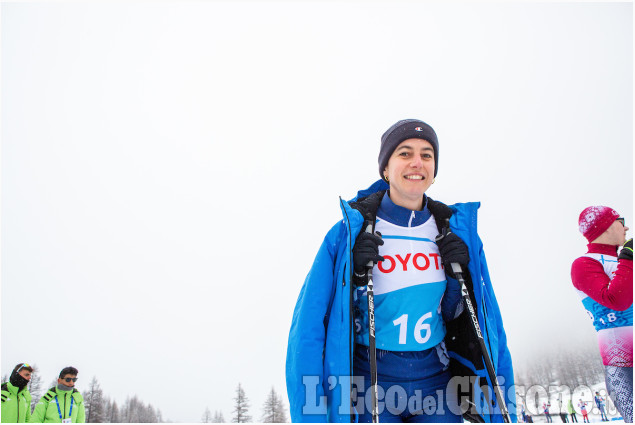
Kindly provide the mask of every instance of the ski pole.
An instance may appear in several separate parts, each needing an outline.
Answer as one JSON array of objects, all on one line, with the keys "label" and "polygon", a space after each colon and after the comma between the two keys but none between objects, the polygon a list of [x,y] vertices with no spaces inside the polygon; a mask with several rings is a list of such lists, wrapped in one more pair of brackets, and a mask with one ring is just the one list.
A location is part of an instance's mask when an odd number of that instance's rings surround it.
[{"label": "ski pole", "polygon": [[454,273],[461,286],[462,298],[471,318],[472,328],[478,339],[482,354],[490,379],[494,387],[495,395],[502,415],[505,422],[510,423],[511,421],[509,414],[505,405],[503,393],[498,382],[494,368],[490,357],[487,351],[485,344],[475,311],[471,302],[465,281],[463,277],[462,266],[458,263],[451,263],[452,270]]},{"label": "ski pole", "polygon": [[[376,350],[375,329],[374,298],[372,275],[372,271],[374,266],[372,259],[367,265],[368,284],[367,285],[368,308],[369,328],[369,350],[370,372],[371,387],[372,409],[372,413],[373,423],[378,423],[378,399],[377,376]],[[371,223],[366,227],[366,232],[373,234],[373,224]]]}]

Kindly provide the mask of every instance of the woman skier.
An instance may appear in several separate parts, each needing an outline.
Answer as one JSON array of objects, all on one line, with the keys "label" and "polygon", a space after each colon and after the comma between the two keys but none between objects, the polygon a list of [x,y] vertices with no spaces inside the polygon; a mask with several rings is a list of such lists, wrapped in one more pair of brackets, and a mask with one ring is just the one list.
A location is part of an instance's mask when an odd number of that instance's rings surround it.
[{"label": "woman skier", "polygon": [[[423,121],[410,119],[397,122],[383,134],[378,158],[380,179],[349,202],[339,201],[344,218],[328,232],[302,288],[294,311],[288,346],[286,372],[292,420],[296,422],[372,422],[375,393],[379,401],[376,412],[380,422],[462,422],[462,416],[475,421],[502,422],[505,408],[510,409],[511,421],[516,421],[513,369],[499,309],[489,277],[482,245],[476,227],[478,203],[466,203],[449,206],[428,197],[425,193],[434,182],[439,165],[439,147],[436,132]],[[484,360],[490,358],[504,394],[504,406],[498,406]],[[461,265],[473,311],[464,308],[458,276],[450,264]],[[478,321],[487,352],[480,351],[477,336],[470,328],[473,319]],[[375,363],[378,376],[377,391],[368,391]],[[370,349],[372,340],[376,341],[377,351]]]}]

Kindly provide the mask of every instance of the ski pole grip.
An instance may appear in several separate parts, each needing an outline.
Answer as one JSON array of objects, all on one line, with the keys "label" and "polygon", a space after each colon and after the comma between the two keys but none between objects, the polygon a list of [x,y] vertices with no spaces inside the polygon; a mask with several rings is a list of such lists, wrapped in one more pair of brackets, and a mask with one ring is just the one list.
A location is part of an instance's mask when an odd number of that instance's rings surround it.
[{"label": "ski pole grip", "polygon": [[442,235],[445,236],[449,233],[450,233],[450,220],[451,219],[447,218],[445,220],[445,226],[443,230],[442,228]]},{"label": "ski pole grip", "polygon": [[460,264],[458,263],[451,263],[451,266],[452,270],[455,274],[460,273],[462,273],[462,268]]},{"label": "ski pole grip", "polygon": [[[370,234],[374,233],[373,232],[373,224],[371,223],[369,223],[366,228],[365,231]],[[371,271],[374,266],[374,264],[372,260],[368,262],[366,266],[367,266]]]}]

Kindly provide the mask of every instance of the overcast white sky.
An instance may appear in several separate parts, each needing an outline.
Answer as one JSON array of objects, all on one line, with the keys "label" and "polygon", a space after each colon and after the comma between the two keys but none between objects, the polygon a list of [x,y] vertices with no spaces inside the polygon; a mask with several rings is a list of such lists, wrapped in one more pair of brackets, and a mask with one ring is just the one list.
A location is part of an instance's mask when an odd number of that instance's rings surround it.
[{"label": "overcast white sky", "polygon": [[419,117],[436,128],[440,146],[439,174],[428,195],[445,203],[481,201],[479,228],[515,362],[528,359],[542,346],[595,341],[594,330],[569,282],[570,263],[587,248],[577,229],[578,213],[588,205],[611,205],[633,226],[633,11],[631,3],[592,3],[322,2],[165,2],[153,3],[1,3],[2,208],[1,370],[4,375],[21,360],[39,365],[47,385],[65,365],[79,368],[81,390],[94,375],[120,404],[133,393],[160,409],[168,420],[198,422],[207,406],[230,419],[235,386],[241,381],[252,404],[251,413],[257,421],[270,386],[286,397],[284,366],[288,332],[297,295],[325,233],[340,217],[338,196],[349,199],[376,180],[380,136],[395,120]]}]

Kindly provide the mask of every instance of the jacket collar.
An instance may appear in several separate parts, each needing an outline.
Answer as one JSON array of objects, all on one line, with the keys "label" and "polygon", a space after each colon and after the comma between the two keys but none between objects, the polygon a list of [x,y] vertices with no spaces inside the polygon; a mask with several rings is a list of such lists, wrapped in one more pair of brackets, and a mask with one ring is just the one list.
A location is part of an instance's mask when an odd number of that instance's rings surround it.
[{"label": "jacket collar", "polygon": [[413,227],[418,226],[426,222],[430,218],[431,214],[427,206],[427,198],[424,193],[423,208],[419,211],[414,211],[401,206],[397,205],[390,199],[389,192],[386,192],[381,201],[377,215],[380,218],[393,224],[404,227]]},{"label": "jacket collar", "polygon": [[57,384],[55,388],[57,394],[62,395],[64,395],[72,393],[74,388],[72,388],[69,390],[64,390],[59,387],[59,384]]},{"label": "jacket collar", "polygon": [[18,394],[24,392],[27,388],[27,386],[26,386],[20,390],[20,389],[9,382],[7,382],[7,389],[11,392],[15,394]]},{"label": "jacket collar", "polygon": [[588,253],[595,253],[613,256],[617,256],[617,252],[618,246],[614,245],[603,244],[595,243],[591,243],[587,245]]},{"label": "jacket collar", "polygon": [[[377,216],[377,212],[385,193],[389,189],[389,185],[384,181],[380,179],[375,182],[367,189],[359,191],[356,198],[348,202],[350,207],[357,210],[362,214],[364,221],[364,227],[369,223],[374,223]],[[432,200],[431,198],[426,196],[426,206],[435,219],[439,232],[446,226],[446,219],[449,219],[453,214],[453,210],[449,207],[441,202]]]}]

